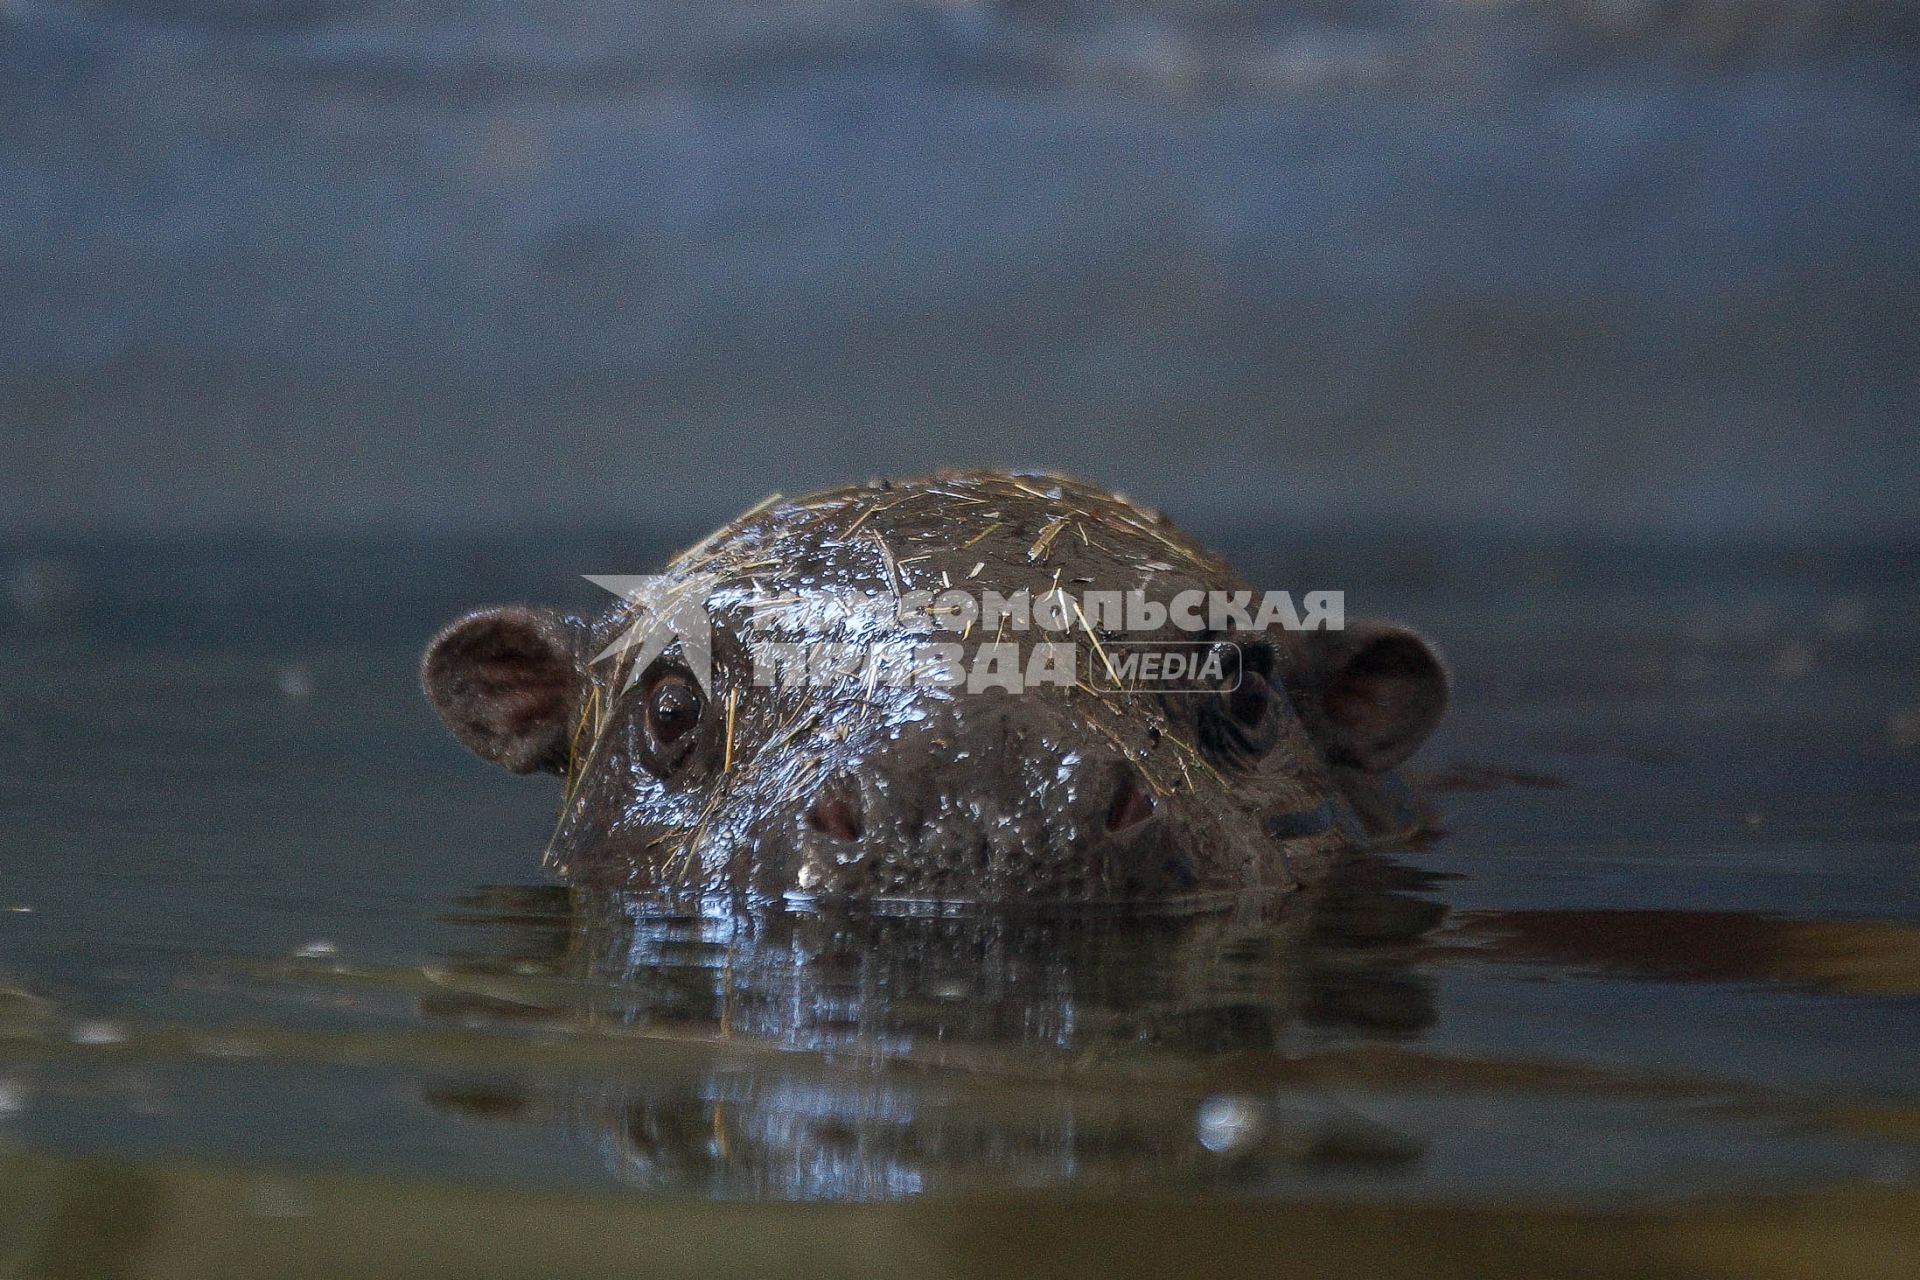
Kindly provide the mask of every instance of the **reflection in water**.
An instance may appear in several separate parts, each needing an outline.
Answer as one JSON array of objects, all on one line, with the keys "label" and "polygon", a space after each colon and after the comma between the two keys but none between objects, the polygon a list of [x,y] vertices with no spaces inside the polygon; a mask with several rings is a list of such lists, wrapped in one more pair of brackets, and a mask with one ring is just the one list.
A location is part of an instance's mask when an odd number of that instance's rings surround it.
[{"label": "reflection in water", "polygon": [[110,1038],[93,1012],[0,986],[0,1082],[14,1101],[0,1128],[25,1137],[93,1132],[105,1104],[129,1147],[181,1144],[222,1123],[195,1151],[251,1160],[269,1123],[276,1148],[305,1142],[310,1165],[388,1159],[403,1142],[419,1166],[511,1183],[604,1183],[698,1197],[865,1201],[1028,1188],[1329,1199],[1668,1197],[1908,1178],[1914,1166],[1911,997],[1920,993],[1920,930],[1887,921],[1800,920],[1738,911],[1452,910],[1431,901],[1434,876],[1366,861],[1311,898],[1244,902],[1236,911],[1178,916],[996,911],[944,916],[849,912],[678,913],[630,898],[551,887],[486,888],[461,903],[432,962],[382,965],[306,948],[278,962],[209,969],[179,989],[221,1012],[262,1000],[265,1018],[114,1021]]},{"label": "reflection in water", "polygon": [[1498,958],[1655,979],[1703,982],[1782,982],[1834,993],[1920,996],[1920,930],[1891,922],[1793,919],[1748,912],[1659,910],[1585,910],[1477,911],[1460,916],[1451,940],[1477,946]]},{"label": "reflection in water", "polygon": [[616,1175],[636,1185],[709,1194],[857,1200],[1005,1185],[1233,1185],[1288,1165],[1341,1163],[1388,1171],[1419,1160],[1420,1144],[1345,1108],[1313,1086],[1275,1090],[1263,1061],[1348,1030],[1391,1039],[1415,1036],[1433,1020],[1432,984],[1409,965],[1444,909],[1415,895],[1420,877],[1384,863],[1363,864],[1315,901],[1256,899],[1230,912],[1180,916],[1022,911],[935,915],[781,911],[707,918],[609,894],[553,888],[490,888],[471,895],[461,916],[474,942],[450,960],[449,992],[422,998],[424,1016],[471,1026],[613,1031],[722,1043],[736,1050],[681,1071],[616,1072],[534,1081],[464,1075],[429,1086],[435,1106],[490,1120],[563,1125],[601,1150]]}]

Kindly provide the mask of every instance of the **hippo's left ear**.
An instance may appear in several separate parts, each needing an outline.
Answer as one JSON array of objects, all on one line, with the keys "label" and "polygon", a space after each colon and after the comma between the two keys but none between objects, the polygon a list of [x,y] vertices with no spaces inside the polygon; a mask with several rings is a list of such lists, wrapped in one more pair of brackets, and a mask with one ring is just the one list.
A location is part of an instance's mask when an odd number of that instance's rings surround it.
[{"label": "hippo's left ear", "polygon": [[459,740],[480,756],[515,773],[545,771],[564,775],[568,762],[569,737],[579,705],[582,671],[575,624],[555,611],[521,606],[505,606],[473,612],[447,626],[429,643],[421,665],[422,684],[429,701]]},{"label": "hippo's left ear", "polygon": [[1435,730],[1447,706],[1450,680],[1438,654],[1422,637],[1405,627],[1363,620],[1341,631],[1315,632],[1309,636],[1317,668],[1308,681],[1302,709],[1333,762],[1372,771],[1386,770],[1404,761]]}]

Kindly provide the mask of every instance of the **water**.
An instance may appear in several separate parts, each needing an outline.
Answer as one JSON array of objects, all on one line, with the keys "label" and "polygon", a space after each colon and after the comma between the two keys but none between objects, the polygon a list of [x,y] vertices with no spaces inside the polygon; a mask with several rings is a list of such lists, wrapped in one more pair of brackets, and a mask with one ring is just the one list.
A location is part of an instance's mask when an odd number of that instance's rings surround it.
[{"label": "water", "polygon": [[10,555],[11,617],[0,654],[0,1261],[33,1274],[256,1274],[314,1266],[335,1274],[599,1273],[645,1260],[660,1272],[969,1274],[1025,1265],[1044,1248],[1095,1274],[1178,1265],[1255,1269],[1282,1253],[1365,1275],[1574,1271],[1632,1259],[1651,1272],[1899,1274],[1915,1259],[1920,1153],[1920,632],[1910,550],[1532,548],[1466,539],[1420,553],[1334,543],[1280,563],[1243,556],[1265,581],[1347,584],[1350,609],[1418,622],[1453,658],[1458,710],[1420,760],[1448,818],[1445,838],[1356,866],[1326,898],[1195,916],[777,913],[748,920],[670,916],[540,881],[552,788],[484,769],[447,740],[412,683],[420,641],[462,605],[515,597],[592,604],[574,572],[653,562],[658,549],[598,538],[509,545],[42,547]]}]

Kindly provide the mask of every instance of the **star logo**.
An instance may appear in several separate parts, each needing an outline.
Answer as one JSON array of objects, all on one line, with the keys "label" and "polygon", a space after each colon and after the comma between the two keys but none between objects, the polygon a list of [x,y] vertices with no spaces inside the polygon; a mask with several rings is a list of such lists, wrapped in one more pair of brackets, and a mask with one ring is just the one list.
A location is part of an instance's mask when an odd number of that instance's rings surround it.
[{"label": "star logo", "polygon": [[609,645],[592,659],[593,664],[633,652],[629,673],[619,693],[632,686],[660,655],[678,641],[681,657],[703,692],[711,692],[711,624],[707,611],[708,596],[720,580],[717,575],[697,573],[690,575],[584,575],[588,581],[626,600],[632,608],[634,621]]}]

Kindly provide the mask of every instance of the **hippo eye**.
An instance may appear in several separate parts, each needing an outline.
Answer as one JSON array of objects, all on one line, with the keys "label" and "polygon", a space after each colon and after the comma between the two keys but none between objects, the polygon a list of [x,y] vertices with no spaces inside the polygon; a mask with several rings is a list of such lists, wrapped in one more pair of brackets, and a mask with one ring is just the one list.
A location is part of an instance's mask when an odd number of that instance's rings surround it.
[{"label": "hippo eye", "polygon": [[686,736],[698,723],[702,710],[702,698],[692,681],[676,673],[668,673],[654,683],[648,693],[646,707],[648,727],[655,741],[664,747],[670,746]]}]

